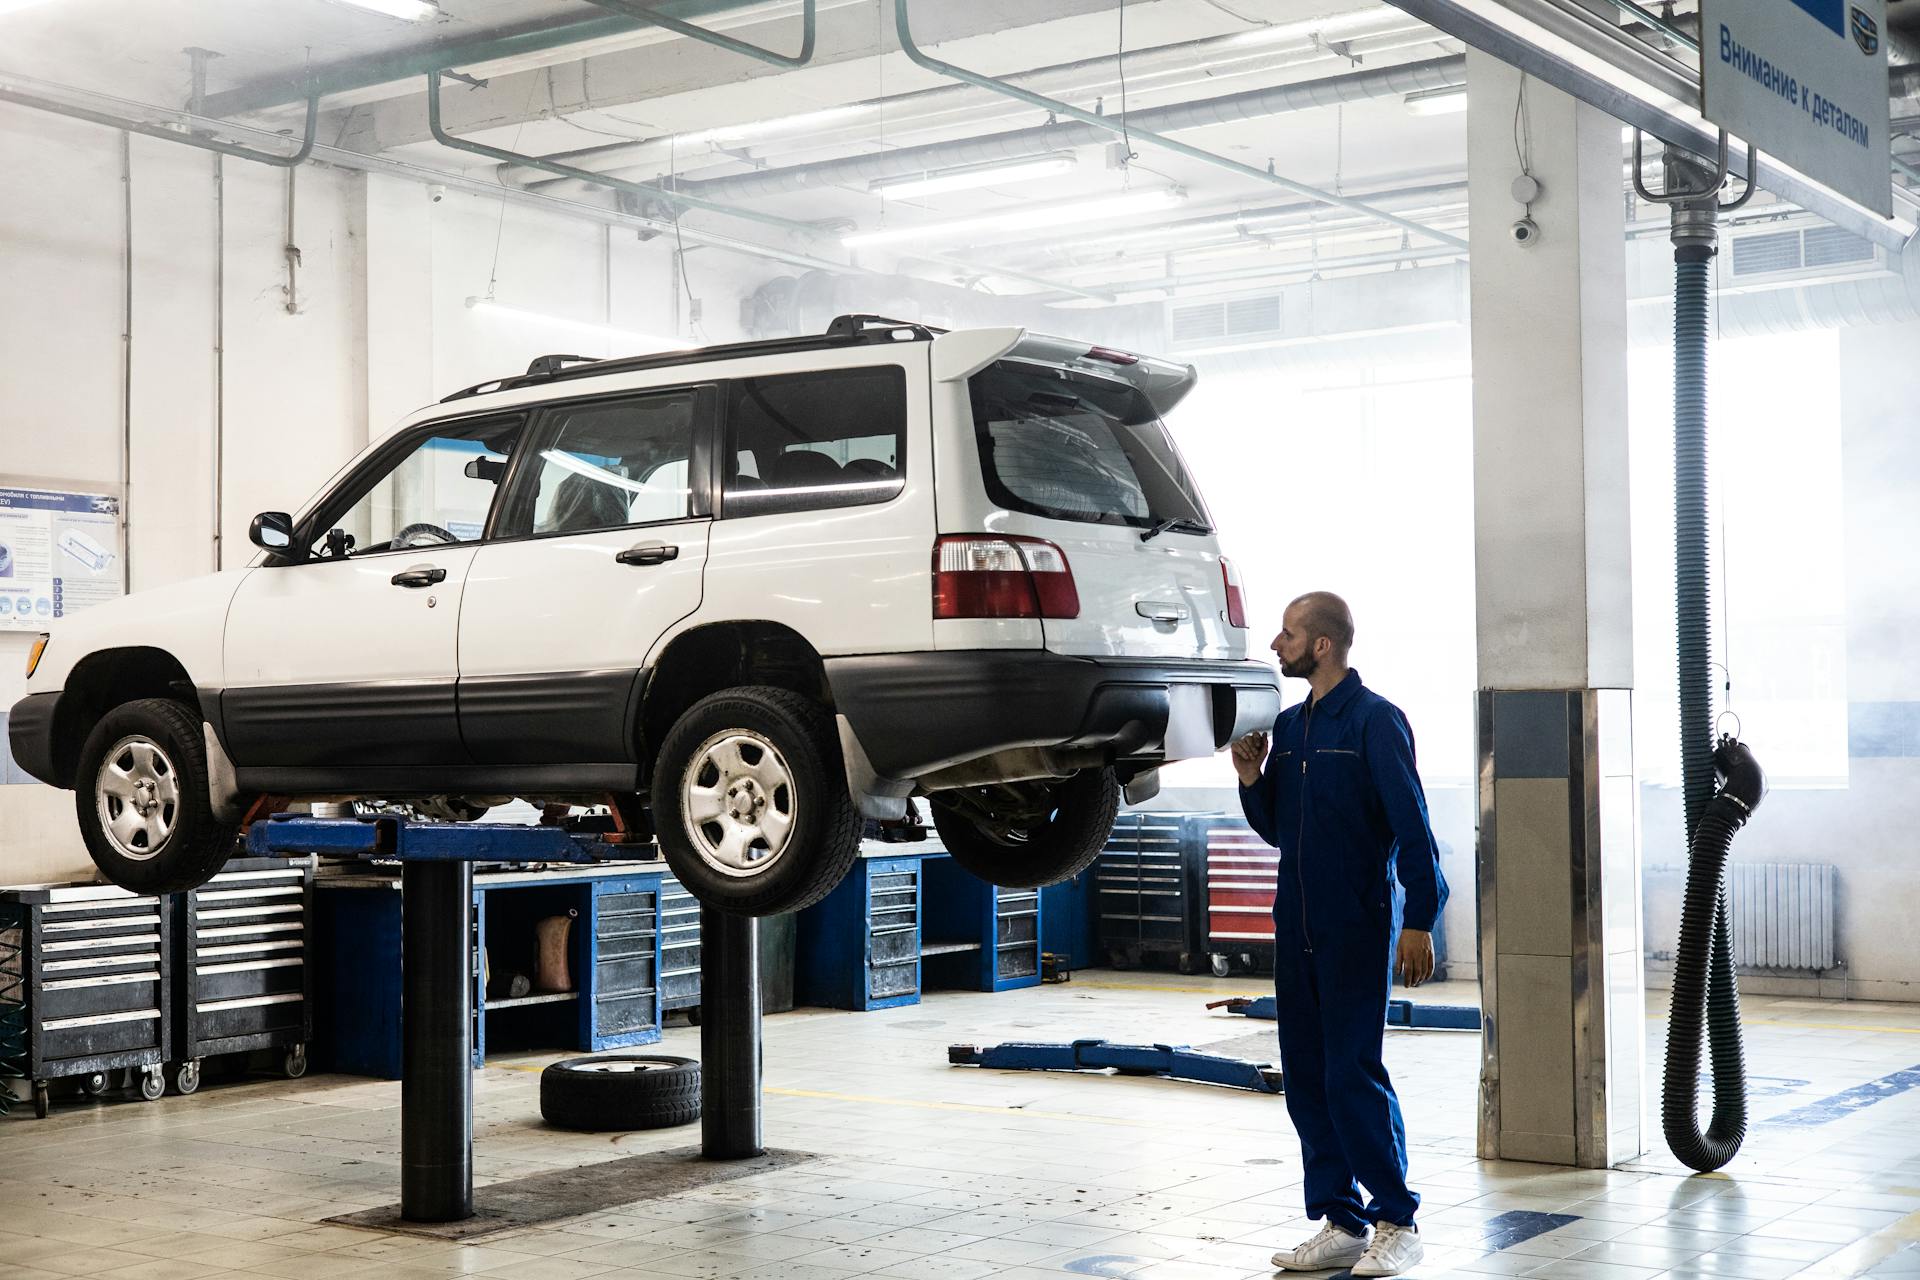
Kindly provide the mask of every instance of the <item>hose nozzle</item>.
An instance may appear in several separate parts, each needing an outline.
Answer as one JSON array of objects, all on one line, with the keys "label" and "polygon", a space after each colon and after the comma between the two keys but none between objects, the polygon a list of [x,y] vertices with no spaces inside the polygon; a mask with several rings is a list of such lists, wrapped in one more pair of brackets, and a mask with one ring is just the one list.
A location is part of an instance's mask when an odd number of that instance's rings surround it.
[{"label": "hose nozzle", "polygon": [[1764,773],[1750,749],[1736,738],[1728,735],[1722,737],[1716,747],[1713,757],[1717,783],[1716,799],[1725,797],[1736,801],[1742,812],[1742,821],[1756,809],[1766,793],[1767,787]]}]

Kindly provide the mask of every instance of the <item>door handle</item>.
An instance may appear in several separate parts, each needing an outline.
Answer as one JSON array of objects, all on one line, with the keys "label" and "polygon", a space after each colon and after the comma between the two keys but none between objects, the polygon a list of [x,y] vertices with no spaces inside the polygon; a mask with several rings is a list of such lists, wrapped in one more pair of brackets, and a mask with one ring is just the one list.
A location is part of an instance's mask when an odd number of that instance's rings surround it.
[{"label": "door handle", "polygon": [[1155,622],[1172,623],[1186,620],[1190,615],[1190,611],[1184,606],[1176,603],[1156,601],[1138,601],[1135,606],[1136,613]]},{"label": "door handle", "polygon": [[649,542],[636,545],[618,552],[615,558],[618,563],[631,565],[656,565],[677,559],[680,550],[677,546],[655,542]]},{"label": "door handle", "polygon": [[393,575],[390,580],[392,585],[410,588],[423,588],[443,582],[448,577],[445,569],[433,566],[420,565],[409,568]]}]

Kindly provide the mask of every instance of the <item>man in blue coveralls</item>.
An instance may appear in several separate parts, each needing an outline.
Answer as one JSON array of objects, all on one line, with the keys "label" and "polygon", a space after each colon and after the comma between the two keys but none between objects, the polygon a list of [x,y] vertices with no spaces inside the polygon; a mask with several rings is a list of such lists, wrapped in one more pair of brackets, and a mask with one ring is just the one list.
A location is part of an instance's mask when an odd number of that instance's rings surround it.
[{"label": "man in blue coveralls", "polygon": [[[1308,700],[1281,711],[1271,735],[1253,733],[1231,747],[1243,808],[1251,828],[1282,851],[1274,910],[1278,1030],[1286,1103],[1302,1144],[1307,1217],[1327,1222],[1314,1238],[1273,1255],[1276,1268],[1305,1271],[1350,1268],[1354,1276],[1395,1276],[1420,1262],[1424,1252],[1414,1220],[1420,1198],[1407,1187],[1406,1129],[1381,1055],[1391,974],[1417,986],[1434,972],[1432,930],[1447,894],[1415,764],[1414,739],[1404,714],[1368,688],[1346,664],[1355,629],[1348,605],[1331,593],[1313,592],[1291,602],[1273,646],[1284,676],[1309,680]],[[1392,881],[1396,873],[1405,891],[1404,917],[1396,946]]]}]

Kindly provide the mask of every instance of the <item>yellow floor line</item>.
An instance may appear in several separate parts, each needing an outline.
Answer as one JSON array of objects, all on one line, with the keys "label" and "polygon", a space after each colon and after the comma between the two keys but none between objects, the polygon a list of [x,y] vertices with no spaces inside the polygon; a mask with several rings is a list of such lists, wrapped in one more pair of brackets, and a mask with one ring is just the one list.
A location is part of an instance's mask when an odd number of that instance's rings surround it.
[{"label": "yellow floor line", "polygon": [[1862,1275],[1901,1249],[1920,1240],[1920,1211],[1909,1214],[1877,1232],[1793,1274],[1789,1280],[1839,1280]]},{"label": "yellow floor line", "polygon": [[1041,1111],[1023,1107],[994,1106],[866,1095],[843,1094],[837,1092],[768,1087],[762,1092],[772,1095],[966,1113],[999,1115],[1096,1124],[1113,1127],[1156,1128],[1167,1127],[1149,1122],[1125,1118]]}]

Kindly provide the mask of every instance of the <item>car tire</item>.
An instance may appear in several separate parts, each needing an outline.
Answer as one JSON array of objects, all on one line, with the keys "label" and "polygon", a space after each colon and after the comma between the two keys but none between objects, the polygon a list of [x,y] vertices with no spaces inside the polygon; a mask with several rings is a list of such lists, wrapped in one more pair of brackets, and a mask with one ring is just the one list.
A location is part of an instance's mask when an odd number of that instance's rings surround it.
[{"label": "car tire", "polygon": [[1065,881],[1085,870],[1099,856],[1111,834],[1121,801],[1121,787],[1112,768],[1082,770],[1052,786],[1050,816],[1004,839],[983,827],[968,805],[992,806],[999,788],[972,788],[964,801],[939,792],[930,797],[934,820],[941,842],[958,865],[984,881],[1007,888],[1038,888]]},{"label": "car tire", "polygon": [[846,783],[834,721],[822,706],[792,691],[768,686],[745,686],[707,696],[682,715],[667,735],[656,760],[651,795],[657,840],[674,875],[702,903],[751,918],[798,911],[824,898],[839,883],[858,855],[860,820]]},{"label": "car tire", "polygon": [[691,1059],[662,1055],[611,1053],[562,1060],[547,1067],[541,1075],[541,1114],[553,1126],[588,1132],[617,1132],[673,1127],[694,1122],[701,1117],[702,1081],[700,1063]]},{"label": "car tire", "polygon": [[96,867],[113,884],[135,893],[152,895],[195,889],[212,877],[232,855],[237,825],[219,821],[212,811],[201,717],[183,702],[153,697],[122,704],[101,717],[83,744],[75,777],[77,817],[85,845]]}]

